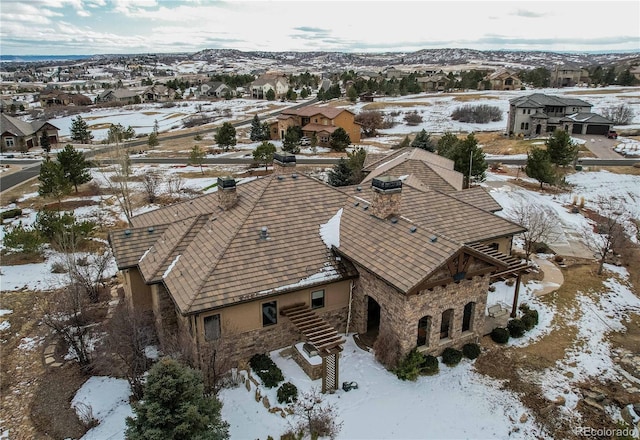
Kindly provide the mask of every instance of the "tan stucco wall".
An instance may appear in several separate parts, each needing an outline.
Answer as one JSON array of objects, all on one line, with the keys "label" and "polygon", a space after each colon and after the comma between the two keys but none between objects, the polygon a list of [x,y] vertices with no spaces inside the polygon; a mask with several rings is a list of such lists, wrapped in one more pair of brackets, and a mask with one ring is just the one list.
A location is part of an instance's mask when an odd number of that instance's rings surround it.
[{"label": "tan stucco wall", "polygon": [[131,306],[137,311],[148,311],[152,310],[152,304],[151,287],[145,283],[137,267],[122,271],[125,282],[125,297],[127,297]]},{"label": "tan stucco wall", "polygon": [[498,251],[506,255],[511,255],[512,237],[502,237],[498,238],[489,240],[481,243],[483,244],[490,245],[494,243],[498,243]]},{"label": "tan stucco wall", "polygon": [[354,119],[354,115],[346,111],[344,111],[334,118],[333,125],[341,127],[349,134],[350,139],[352,143],[359,143],[361,139],[360,133],[361,129],[359,125],[355,124]]}]

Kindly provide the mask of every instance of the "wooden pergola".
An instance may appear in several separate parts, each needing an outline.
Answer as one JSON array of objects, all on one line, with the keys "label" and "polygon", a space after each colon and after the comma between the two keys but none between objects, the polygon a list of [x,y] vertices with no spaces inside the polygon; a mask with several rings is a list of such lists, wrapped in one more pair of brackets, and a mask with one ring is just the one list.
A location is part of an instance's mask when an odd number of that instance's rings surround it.
[{"label": "wooden pergola", "polygon": [[322,393],[338,389],[339,380],[339,354],[344,349],[342,345],[345,341],[330,324],[320,317],[307,304],[301,303],[282,309],[280,313],[288,318],[294,325],[304,336],[308,343],[312,344],[322,359]]}]

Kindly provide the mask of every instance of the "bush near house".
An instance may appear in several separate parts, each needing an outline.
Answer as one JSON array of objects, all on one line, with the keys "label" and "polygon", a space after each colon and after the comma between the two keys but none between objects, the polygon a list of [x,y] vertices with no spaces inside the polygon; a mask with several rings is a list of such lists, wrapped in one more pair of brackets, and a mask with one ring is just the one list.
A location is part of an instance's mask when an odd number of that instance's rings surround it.
[{"label": "bush near house", "polygon": [[463,354],[460,350],[455,349],[451,347],[446,347],[442,354],[442,360],[444,364],[451,367],[457,365],[461,361]]},{"label": "bush near house", "polygon": [[420,373],[423,375],[427,375],[429,376],[437,374],[439,371],[439,364],[438,359],[434,356],[430,355],[426,355],[423,357],[423,361],[420,365]]},{"label": "bush near house", "polygon": [[494,329],[493,329],[491,333],[491,337],[494,342],[501,344],[506,344],[508,341],[510,336],[509,332],[506,328],[498,327]]},{"label": "bush near house", "polygon": [[15,209],[10,209],[2,212],[1,214],[0,212],[0,219],[3,220],[17,217],[21,215],[22,215],[22,210],[18,208],[13,208]]},{"label": "bush near house", "polygon": [[249,363],[254,372],[260,377],[265,387],[272,388],[278,385],[278,383],[284,380],[282,372],[278,366],[274,363],[268,355],[264,354],[257,354],[252,356]]},{"label": "bush near house", "polygon": [[519,308],[523,314],[521,320],[525,328],[525,331],[529,331],[537,325],[539,321],[539,316],[538,311],[534,309],[530,309],[527,304],[521,304]]},{"label": "bush near house", "polygon": [[472,360],[477,358],[480,354],[481,350],[479,345],[475,343],[466,343],[462,348],[462,352],[465,357]]},{"label": "bush near house", "polygon": [[413,349],[401,360],[398,366],[395,371],[398,378],[402,380],[408,380],[415,381],[419,375],[421,369],[420,367],[424,360],[424,356],[419,352],[415,349]]},{"label": "bush near house", "polygon": [[525,326],[521,319],[517,318],[509,320],[507,326],[510,336],[515,338],[519,338],[523,336],[526,330]]},{"label": "bush near house", "polygon": [[278,403],[291,403],[297,401],[298,394],[298,390],[296,386],[289,382],[286,382],[279,387],[277,391],[277,397]]}]

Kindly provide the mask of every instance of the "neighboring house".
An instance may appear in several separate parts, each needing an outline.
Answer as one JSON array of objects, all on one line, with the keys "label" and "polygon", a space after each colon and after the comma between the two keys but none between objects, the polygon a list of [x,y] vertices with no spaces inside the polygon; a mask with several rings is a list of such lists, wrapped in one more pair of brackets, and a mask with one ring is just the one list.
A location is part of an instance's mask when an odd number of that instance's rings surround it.
[{"label": "neighboring house", "polygon": [[507,122],[507,133],[516,135],[520,134],[528,136],[546,134],[558,128],[574,134],[606,134],[612,127],[614,123],[600,115],[591,112],[592,105],[580,99],[553,96],[537,93],[512,99],[511,98]]},{"label": "neighboring house", "polygon": [[142,102],[141,92],[137,90],[132,90],[121,88],[119,89],[108,89],[99,94],[96,98],[96,103],[105,102],[121,102],[129,104],[139,103]]},{"label": "neighboring house", "polygon": [[519,90],[522,86],[521,82],[516,73],[506,69],[501,69],[499,70],[487,75],[478,85],[480,90],[484,89],[485,83],[489,83],[490,90]]},{"label": "neighboring house", "polygon": [[424,77],[420,77],[416,79],[421,88],[423,92],[436,91],[444,91],[447,83],[447,79],[446,75],[442,74],[437,74]]},{"label": "neighboring house", "polygon": [[558,65],[553,68],[550,73],[550,83],[551,87],[561,88],[562,87],[571,87],[589,82],[589,75],[587,70],[583,69],[576,65],[567,63],[569,64]]},{"label": "neighboring house", "polygon": [[395,78],[399,79],[405,77],[409,75],[409,72],[404,71],[396,68],[394,67],[390,67],[383,70],[382,73],[385,77],[391,79],[391,78]]},{"label": "neighboring house", "polygon": [[[394,155],[395,166],[388,166],[384,157],[370,167],[378,175],[356,186],[336,188],[295,171],[295,156],[275,154],[274,174],[239,185],[231,178],[218,178],[217,192],[134,216],[132,227],[109,234],[117,265],[124,276],[125,297],[134,308],[152,314],[160,338],[182,332],[196,349],[215,343],[217,355],[235,363],[259,352],[268,352],[306,340],[320,355],[327,371],[336,367],[344,339],[337,333],[357,332],[363,341],[384,337],[403,356],[416,346],[422,352],[438,355],[446,348],[476,341],[487,332],[485,311],[490,280],[495,277],[518,276],[527,266],[509,255],[512,237],[525,229],[493,213],[500,208],[483,189],[444,192],[432,188],[418,164],[436,159],[435,155],[408,149]],[[377,170],[395,172],[408,163],[416,165],[416,173],[393,177]],[[448,162],[433,162],[426,167],[448,168]],[[338,375],[327,388],[337,387]]]},{"label": "neighboring house", "polygon": [[141,102],[165,102],[172,101],[175,96],[175,90],[172,89],[164,85],[157,84],[155,85],[149,86],[145,89],[139,94]]},{"label": "neighboring house", "polygon": [[196,97],[201,98],[207,97],[208,98],[224,98],[227,91],[231,90],[227,85],[222,82],[210,82],[202,84],[197,88]]},{"label": "neighboring house", "polygon": [[4,113],[0,114],[0,124],[1,142],[0,147],[2,151],[9,150],[16,150],[25,151],[31,148],[39,146],[41,137],[45,134],[48,136],[50,144],[54,145],[58,143],[58,128],[46,121],[35,121],[31,123],[23,121],[15,117],[9,116]]},{"label": "neighboring house", "polygon": [[71,105],[80,106],[84,106],[93,104],[93,101],[87,96],[77,93],[69,93],[58,90],[47,90],[40,93],[39,98],[38,98],[42,107],[61,106],[67,106]]},{"label": "neighboring house", "polygon": [[338,108],[322,106],[306,106],[298,109],[285,109],[277,116],[276,121],[270,124],[270,131],[271,139],[283,139],[286,133],[287,128],[293,126],[297,126],[301,127],[304,136],[311,137],[316,136],[319,146],[328,147],[331,133],[341,126],[348,134],[352,143],[359,143],[361,138],[361,128],[359,124],[355,122],[355,114],[349,110]]},{"label": "neighboring house", "polygon": [[280,75],[266,74],[251,83],[250,86],[251,94],[252,98],[261,99],[266,99],[266,95],[269,90],[273,90],[275,94],[275,98],[278,99],[285,97],[289,87],[289,83],[286,77]]},{"label": "neighboring house", "polygon": [[125,88],[111,89],[106,90],[97,96],[96,102],[121,102],[129,104],[132,104],[148,102],[165,102],[172,101],[175,96],[175,90],[160,84],[156,84],[154,85],[140,88],[126,89]]}]

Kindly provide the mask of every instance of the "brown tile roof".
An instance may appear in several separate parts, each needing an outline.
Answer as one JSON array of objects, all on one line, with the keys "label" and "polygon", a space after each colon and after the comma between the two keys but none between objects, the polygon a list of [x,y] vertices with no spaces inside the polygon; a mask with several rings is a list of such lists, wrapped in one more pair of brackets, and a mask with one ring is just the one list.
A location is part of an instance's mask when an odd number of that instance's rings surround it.
[{"label": "brown tile roof", "polygon": [[326,106],[306,106],[298,109],[293,109],[283,110],[282,114],[291,114],[304,117],[311,117],[315,115],[320,114],[332,120],[343,112],[354,113],[349,110],[343,108],[339,108]]},{"label": "brown tile roof", "polygon": [[169,226],[167,223],[163,225],[155,225],[150,229],[146,226],[113,232],[109,234],[109,239],[119,268],[122,269],[133,267],[137,265],[141,256],[153,245]]},{"label": "brown tile roof", "polygon": [[322,132],[324,131],[329,133],[333,133],[333,132],[340,127],[336,126],[332,126],[313,123],[310,123],[302,127],[302,131]]},{"label": "brown tile roof", "polygon": [[414,175],[429,187],[438,190],[448,192],[461,190],[463,178],[462,174],[454,170],[452,161],[436,154],[417,148],[405,148],[391,154],[385,159],[379,161],[369,166],[370,173],[363,180],[363,184],[371,181],[374,177],[385,176],[392,176],[396,177]]},{"label": "brown tile roof", "polygon": [[486,211],[495,212],[502,210],[502,206],[482,187],[476,186],[461,191],[449,193],[452,197],[480,208]]}]

